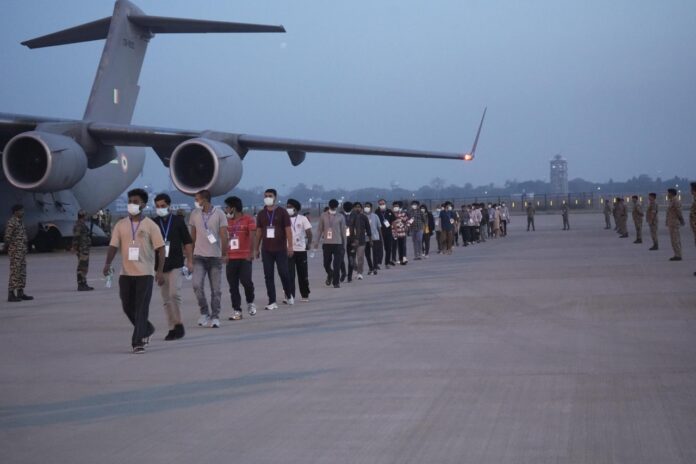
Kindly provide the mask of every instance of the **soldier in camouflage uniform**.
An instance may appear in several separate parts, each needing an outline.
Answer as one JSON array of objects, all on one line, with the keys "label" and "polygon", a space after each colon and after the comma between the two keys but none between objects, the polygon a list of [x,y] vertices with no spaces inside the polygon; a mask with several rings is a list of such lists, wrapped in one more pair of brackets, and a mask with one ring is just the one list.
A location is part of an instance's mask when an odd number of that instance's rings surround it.
[{"label": "soldier in camouflage uniform", "polygon": [[667,210],[666,219],[666,224],[669,229],[674,255],[669,261],[682,261],[680,230],[678,229],[685,224],[681,209],[681,204],[678,198],[676,189],[670,188],[668,192],[669,205]]},{"label": "soldier in camouflage uniform", "polygon": [[26,285],[26,255],[28,250],[27,241],[27,236],[23,221],[24,209],[22,205],[17,204],[12,207],[12,216],[6,224],[4,241],[8,251],[10,266],[8,293],[8,302],[17,302],[25,300],[31,300],[34,298],[23,293]]},{"label": "soldier in camouflage uniform", "polygon": [[633,219],[636,232],[636,240],[632,243],[638,244],[642,244],[642,224],[644,215],[641,204],[639,203],[639,199],[637,195],[632,195],[632,202],[633,206],[632,211],[632,219]]},{"label": "soldier in camouflage uniform", "polygon": [[74,226],[73,231],[72,250],[76,253],[78,258],[77,275],[78,291],[89,291],[94,289],[87,284],[87,276],[89,265],[89,256],[91,243],[89,227],[86,224],[86,213],[83,209],[78,212],[77,220]]},{"label": "soldier in camouflage uniform", "polygon": [[649,203],[646,214],[646,221],[649,226],[650,230],[651,237],[653,242],[653,246],[649,250],[653,251],[658,250],[658,206],[656,201],[657,195],[656,193],[649,193]]}]

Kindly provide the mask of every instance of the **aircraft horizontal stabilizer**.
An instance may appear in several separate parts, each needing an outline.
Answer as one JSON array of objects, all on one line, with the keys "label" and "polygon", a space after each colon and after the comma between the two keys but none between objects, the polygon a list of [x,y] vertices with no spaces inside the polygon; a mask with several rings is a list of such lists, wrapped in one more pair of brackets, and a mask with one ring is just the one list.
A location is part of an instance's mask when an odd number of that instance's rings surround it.
[{"label": "aircraft horizontal stabilizer", "polygon": [[129,21],[139,26],[147,29],[154,34],[163,33],[256,33],[279,32],[286,32],[283,26],[253,24],[243,23],[177,18],[143,15],[134,15],[129,17]]},{"label": "aircraft horizontal stabilizer", "polygon": [[98,20],[80,25],[36,38],[22,42],[22,44],[32,49],[68,44],[85,42],[103,39],[107,37],[109,30],[112,17],[110,16]]}]

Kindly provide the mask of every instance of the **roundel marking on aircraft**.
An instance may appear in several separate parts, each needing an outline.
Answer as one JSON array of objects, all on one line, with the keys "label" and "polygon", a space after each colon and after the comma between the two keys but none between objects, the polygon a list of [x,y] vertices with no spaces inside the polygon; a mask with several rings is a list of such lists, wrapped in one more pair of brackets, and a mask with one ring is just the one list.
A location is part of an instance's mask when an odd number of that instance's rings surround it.
[{"label": "roundel marking on aircraft", "polygon": [[128,169],[128,160],[126,156],[122,153],[120,156],[120,162],[121,168],[124,173],[127,173]]}]

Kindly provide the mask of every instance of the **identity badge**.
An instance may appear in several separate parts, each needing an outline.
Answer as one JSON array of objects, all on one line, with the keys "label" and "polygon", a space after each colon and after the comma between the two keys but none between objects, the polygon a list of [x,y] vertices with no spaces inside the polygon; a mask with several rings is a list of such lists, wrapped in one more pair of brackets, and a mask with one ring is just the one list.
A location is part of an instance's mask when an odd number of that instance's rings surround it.
[{"label": "identity badge", "polygon": [[229,243],[231,251],[232,250],[238,250],[239,248],[239,239],[237,238],[232,238]]},{"label": "identity badge", "polygon": [[271,227],[270,227],[266,229],[266,238],[273,239],[271,238],[275,238],[275,228]]},{"label": "identity badge", "polygon": [[167,241],[165,243],[165,257],[168,258],[169,256],[170,247],[170,243],[171,242]]},{"label": "identity badge", "polygon": [[383,223],[385,227],[385,228],[389,228],[390,226],[390,222],[388,220],[384,219]]},{"label": "identity badge", "polygon": [[212,244],[214,244],[218,241],[212,232],[209,232],[207,236],[208,241]]},{"label": "identity badge", "polygon": [[128,250],[128,260],[131,261],[139,261],[139,247],[135,246],[130,246]]},{"label": "identity badge", "polygon": [[326,233],[326,238],[327,240],[331,240],[333,235],[333,231],[331,230],[327,230]]}]

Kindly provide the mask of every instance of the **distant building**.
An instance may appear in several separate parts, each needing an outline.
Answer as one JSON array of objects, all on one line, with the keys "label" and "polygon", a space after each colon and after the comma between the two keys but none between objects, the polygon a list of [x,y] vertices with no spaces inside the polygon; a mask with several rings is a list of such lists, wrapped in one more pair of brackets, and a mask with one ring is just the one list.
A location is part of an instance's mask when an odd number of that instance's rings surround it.
[{"label": "distant building", "polygon": [[558,154],[550,161],[550,178],[551,194],[568,194],[568,180],[567,161]]}]

